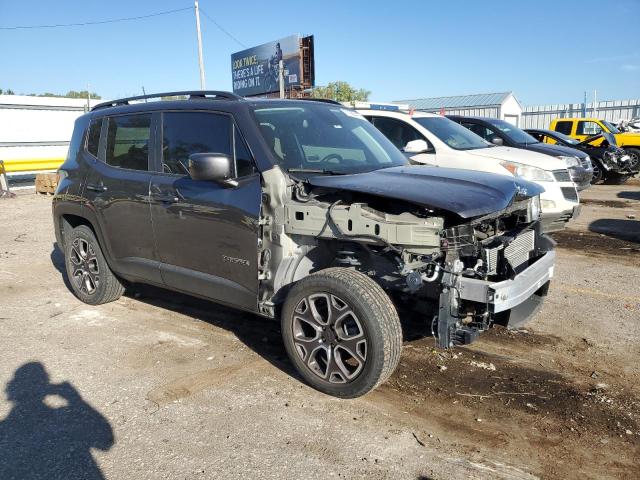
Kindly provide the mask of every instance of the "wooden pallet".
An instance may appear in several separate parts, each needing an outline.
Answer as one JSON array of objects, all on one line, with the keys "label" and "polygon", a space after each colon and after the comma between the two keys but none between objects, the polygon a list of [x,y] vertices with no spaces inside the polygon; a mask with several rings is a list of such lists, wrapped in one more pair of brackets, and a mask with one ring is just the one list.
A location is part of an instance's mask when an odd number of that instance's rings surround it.
[{"label": "wooden pallet", "polygon": [[36,174],[35,185],[36,193],[45,194],[54,194],[58,184],[59,178],[58,173],[40,173]]}]

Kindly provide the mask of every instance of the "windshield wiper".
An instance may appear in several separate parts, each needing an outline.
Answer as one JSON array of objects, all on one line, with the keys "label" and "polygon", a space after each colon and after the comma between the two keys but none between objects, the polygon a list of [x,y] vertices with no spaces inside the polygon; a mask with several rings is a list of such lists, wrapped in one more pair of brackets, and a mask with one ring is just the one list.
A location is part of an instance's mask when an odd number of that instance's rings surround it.
[{"label": "windshield wiper", "polygon": [[290,168],[286,170],[290,173],[306,173],[317,174],[340,175],[345,175],[345,172],[339,172],[331,170],[325,169],[319,169],[299,168]]}]

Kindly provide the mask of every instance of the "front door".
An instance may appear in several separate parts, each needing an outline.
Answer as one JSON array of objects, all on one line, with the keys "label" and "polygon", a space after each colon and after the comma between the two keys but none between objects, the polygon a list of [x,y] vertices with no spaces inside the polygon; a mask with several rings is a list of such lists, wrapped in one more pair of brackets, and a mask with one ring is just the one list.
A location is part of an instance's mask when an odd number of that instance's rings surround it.
[{"label": "front door", "polygon": [[[83,154],[90,167],[85,186],[85,196],[88,200],[87,207],[94,210],[106,251],[110,257],[115,271],[133,280],[141,280],[153,283],[161,283],[158,263],[155,258],[153,234],[151,226],[149,206],[150,163],[152,114],[133,114],[109,117],[92,121],[86,150]],[[98,136],[100,147],[96,146]]]},{"label": "front door", "polygon": [[[151,219],[163,280],[171,288],[251,310],[257,310],[258,286],[258,224],[261,201],[261,181],[249,151],[231,117],[220,112],[163,112],[160,127],[161,146],[160,161],[151,181]],[[188,173],[188,157],[193,153],[224,153],[234,156],[236,187],[207,181],[192,180]]]},{"label": "front door", "polygon": [[[380,116],[365,117],[392,142],[398,149],[402,151],[411,162],[417,164],[423,164],[437,166],[437,160],[435,151],[427,138],[410,125],[398,119]],[[409,154],[404,152],[405,145],[410,142],[416,140],[424,140],[431,149],[430,153]]]}]

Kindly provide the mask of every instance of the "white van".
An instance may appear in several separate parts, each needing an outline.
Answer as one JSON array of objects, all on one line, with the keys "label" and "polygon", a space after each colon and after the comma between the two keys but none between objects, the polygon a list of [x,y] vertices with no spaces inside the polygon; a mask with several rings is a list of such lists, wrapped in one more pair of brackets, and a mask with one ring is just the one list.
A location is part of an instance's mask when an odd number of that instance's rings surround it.
[{"label": "white van", "polygon": [[551,156],[525,150],[493,145],[464,127],[440,115],[419,112],[407,113],[400,111],[389,111],[370,108],[356,110],[370,121],[401,150],[412,162],[441,167],[477,170],[509,175],[517,175],[541,185],[546,191],[541,195],[542,223],[545,232],[561,230],[570,219],[577,216],[579,212],[579,200],[577,190],[563,161]]}]

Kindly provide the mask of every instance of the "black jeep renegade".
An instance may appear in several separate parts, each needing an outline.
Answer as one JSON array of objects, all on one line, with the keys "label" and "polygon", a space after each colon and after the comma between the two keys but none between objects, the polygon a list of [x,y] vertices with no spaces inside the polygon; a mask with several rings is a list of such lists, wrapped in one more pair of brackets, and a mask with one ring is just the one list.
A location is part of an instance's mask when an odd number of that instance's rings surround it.
[{"label": "black jeep renegade", "polygon": [[245,99],[226,92],[196,91],[135,97],[100,104],[77,120],[52,207],[57,241],[64,252],[67,273],[75,295],[87,304],[99,304],[119,299],[128,283],[148,283],[219,302],[267,317],[281,319],[284,344],[293,363],[310,385],[335,396],[360,396],[390,377],[398,362],[403,341],[397,309],[419,311],[442,348],[468,343],[493,324],[515,325],[528,319],[546,295],[554,264],[553,242],[539,232],[539,186],[516,178],[479,172],[407,165],[404,155],[358,113],[334,102]]}]

